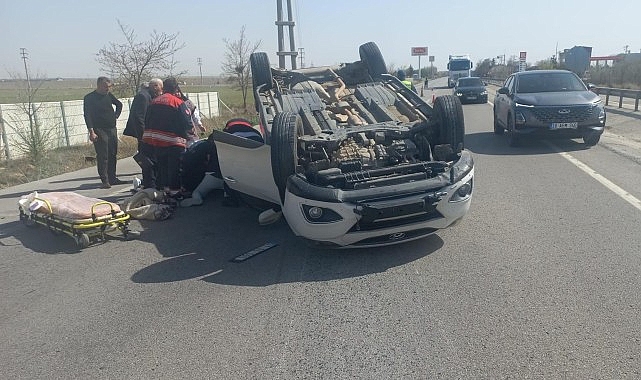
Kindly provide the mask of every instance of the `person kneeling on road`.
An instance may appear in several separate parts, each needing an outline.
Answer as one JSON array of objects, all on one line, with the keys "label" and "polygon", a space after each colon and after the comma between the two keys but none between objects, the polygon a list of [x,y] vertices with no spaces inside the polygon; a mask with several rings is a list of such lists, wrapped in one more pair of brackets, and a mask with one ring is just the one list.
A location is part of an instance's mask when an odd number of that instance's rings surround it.
[{"label": "person kneeling on road", "polygon": [[[180,203],[182,207],[188,207],[196,205],[201,205],[206,195],[213,190],[225,188],[218,160],[215,144],[212,133],[207,140],[201,140],[192,145],[183,156],[183,185],[188,191],[193,187],[194,179],[201,178],[200,182],[192,191],[191,197],[184,200]],[[228,121],[223,131],[237,136],[253,140],[260,142],[264,142],[262,134],[254,128],[248,120],[240,118],[236,118]]]}]

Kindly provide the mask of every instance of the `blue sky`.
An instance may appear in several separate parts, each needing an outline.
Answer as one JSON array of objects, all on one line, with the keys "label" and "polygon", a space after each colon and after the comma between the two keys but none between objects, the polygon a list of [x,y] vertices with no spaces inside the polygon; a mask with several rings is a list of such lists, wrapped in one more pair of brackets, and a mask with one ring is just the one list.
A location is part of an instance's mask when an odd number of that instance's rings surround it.
[{"label": "blue sky", "polygon": [[[305,48],[305,65],[321,65],[358,60],[358,45],[372,40],[377,43],[388,65],[396,67],[418,66],[418,57],[410,56],[411,46],[427,46],[439,69],[444,69],[449,54],[470,54],[474,62],[504,54],[509,57],[526,50],[528,63],[552,57],[557,46],[561,50],[578,45],[593,47],[593,56],[621,53],[626,45],[633,52],[641,52],[641,36],[638,18],[641,13],[641,0],[611,1],[582,0],[496,1],[330,0],[293,0],[296,48]],[[203,75],[220,75],[225,47],[223,39],[237,40],[242,26],[246,26],[246,37],[251,41],[263,41],[259,50],[267,52],[272,64],[277,63],[276,0],[187,0],[179,1],[113,0],[96,5],[93,1],[0,0],[0,24],[4,33],[0,43],[0,78],[8,78],[12,72],[23,72],[19,48],[27,48],[31,71],[42,77],[73,77],[88,78],[103,74],[95,59],[97,51],[110,42],[121,42],[123,38],[117,20],[133,28],[140,39],[146,39],[153,30],[170,34],[178,32],[180,41],[187,45],[178,53],[179,69],[188,71],[188,75],[198,75],[197,58],[202,58]],[[428,66],[427,57],[421,57],[421,66]]]}]

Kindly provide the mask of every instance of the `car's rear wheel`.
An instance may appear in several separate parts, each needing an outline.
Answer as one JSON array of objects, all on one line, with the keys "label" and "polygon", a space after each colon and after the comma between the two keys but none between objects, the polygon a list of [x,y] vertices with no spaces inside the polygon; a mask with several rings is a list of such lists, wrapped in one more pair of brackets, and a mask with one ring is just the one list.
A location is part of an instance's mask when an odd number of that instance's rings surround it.
[{"label": "car's rear wheel", "polygon": [[288,112],[284,112],[276,115],[273,121],[271,147],[271,160],[273,177],[279,191],[282,203],[284,201],[287,179],[295,173],[295,169],[298,161],[297,146],[298,137],[303,134],[303,127],[301,118],[296,114]]},{"label": "car's rear wheel", "polygon": [[508,142],[510,147],[516,147],[520,145],[521,141],[520,142],[520,137],[515,131],[515,125],[514,120],[512,115],[508,115],[507,124],[508,128]]},{"label": "car's rear wheel", "polygon": [[499,135],[505,134],[504,133],[504,128],[499,124],[497,115],[496,114],[496,110],[494,110],[493,115],[494,130],[494,134]]},{"label": "car's rear wheel", "polygon": [[367,67],[371,77],[374,79],[378,78],[383,74],[387,73],[387,67],[385,63],[384,59],[377,45],[373,42],[367,42],[359,47],[359,55],[362,62],[364,62]]},{"label": "car's rear wheel", "polygon": [[463,109],[460,101],[457,97],[450,95],[436,97],[434,103],[434,111],[435,119],[439,126],[439,144],[449,144],[455,153],[460,153],[464,146],[464,137],[465,133]]},{"label": "car's rear wheel", "polygon": [[585,145],[588,147],[594,146],[594,145],[598,144],[599,140],[600,140],[601,134],[597,132],[590,132],[583,136],[583,140]]}]

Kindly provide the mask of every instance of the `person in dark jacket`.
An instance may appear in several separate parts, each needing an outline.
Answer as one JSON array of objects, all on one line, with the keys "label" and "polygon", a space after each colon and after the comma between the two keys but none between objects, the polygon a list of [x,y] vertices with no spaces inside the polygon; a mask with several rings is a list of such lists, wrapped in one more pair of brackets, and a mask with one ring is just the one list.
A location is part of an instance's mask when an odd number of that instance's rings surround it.
[{"label": "person in dark jacket", "polygon": [[117,178],[116,173],[116,168],[118,144],[118,139],[116,125],[116,120],[120,116],[122,109],[122,104],[110,91],[113,85],[111,79],[102,76],[97,79],[96,90],[86,95],[83,100],[83,110],[85,122],[88,130],[90,140],[94,145],[96,153],[97,170],[102,183],[102,188],[109,188],[113,185],[126,183]]},{"label": "person in dark jacket", "polygon": [[134,98],[131,105],[129,116],[123,135],[134,137],[138,140],[138,153],[133,157],[140,166],[142,170],[142,188],[156,188],[156,179],[155,160],[153,156],[153,148],[143,142],[143,136],[145,124],[145,118],[148,106],[154,98],[161,95],[163,91],[163,82],[158,77],[150,80],[147,86],[144,86]]},{"label": "person in dark jacket", "polygon": [[145,119],[145,126],[143,136],[143,143],[149,144],[152,148],[158,169],[158,177],[157,186],[173,195],[180,192],[180,162],[181,154],[185,151],[187,144],[186,138],[188,133],[193,127],[190,110],[180,96],[180,90],[176,78],[170,77],[163,81],[163,94],[153,99],[148,107]]}]

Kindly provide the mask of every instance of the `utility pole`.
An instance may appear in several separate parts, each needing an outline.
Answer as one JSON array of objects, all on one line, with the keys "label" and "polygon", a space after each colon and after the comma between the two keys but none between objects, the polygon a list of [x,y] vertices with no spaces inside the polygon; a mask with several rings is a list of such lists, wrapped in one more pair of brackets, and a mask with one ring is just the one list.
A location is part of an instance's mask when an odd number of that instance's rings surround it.
[{"label": "utility pole", "polygon": [[27,62],[28,58],[28,54],[25,48],[20,48],[20,54],[24,64],[25,71],[27,83],[28,112],[30,129],[33,138],[34,132],[34,124],[35,108],[33,104],[33,94],[32,89]]},{"label": "utility pole", "polygon": [[28,54],[26,50],[26,48],[20,48],[21,59],[23,60],[24,64],[25,71],[28,89],[29,95],[31,92],[31,86],[28,68],[27,64]]},{"label": "utility pole", "polygon": [[[277,54],[279,57],[279,68],[284,69],[286,65],[285,60],[286,56],[291,56],[291,68],[296,70],[296,60],[297,52],[295,46],[293,29],[295,24],[292,17],[292,11],[291,0],[287,0],[288,21],[283,21],[283,7],[282,0],[277,0],[277,19],[276,24],[278,28],[278,50]],[[285,46],[284,37],[284,27],[288,26],[288,31],[290,46],[289,51],[285,51],[284,44]]]},{"label": "utility pole", "polygon": [[201,87],[203,84],[202,67],[202,58],[197,58],[197,63],[199,66],[200,77],[200,81]]}]

